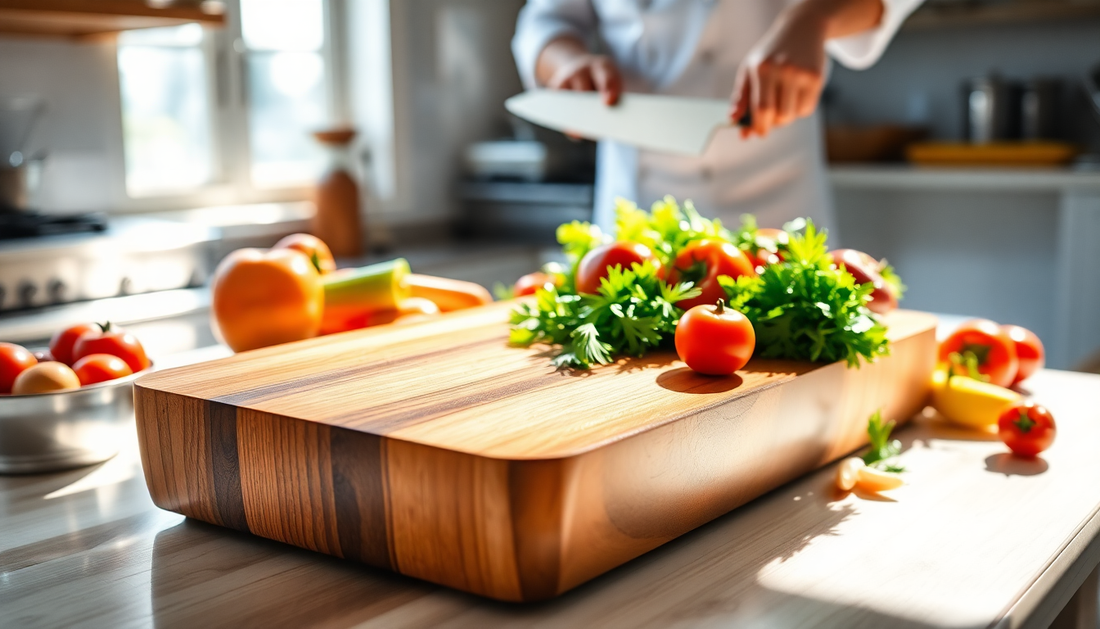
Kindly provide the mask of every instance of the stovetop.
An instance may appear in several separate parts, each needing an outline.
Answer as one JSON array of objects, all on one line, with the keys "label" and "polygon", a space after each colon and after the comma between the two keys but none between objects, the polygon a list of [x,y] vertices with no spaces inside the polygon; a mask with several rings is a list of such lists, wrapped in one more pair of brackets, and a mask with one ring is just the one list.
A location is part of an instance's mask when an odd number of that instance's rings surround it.
[{"label": "stovetop", "polygon": [[68,234],[104,232],[108,225],[106,215],[95,213],[72,215],[53,215],[34,212],[6,212],[0,212],[0,241],[36,237]]}]

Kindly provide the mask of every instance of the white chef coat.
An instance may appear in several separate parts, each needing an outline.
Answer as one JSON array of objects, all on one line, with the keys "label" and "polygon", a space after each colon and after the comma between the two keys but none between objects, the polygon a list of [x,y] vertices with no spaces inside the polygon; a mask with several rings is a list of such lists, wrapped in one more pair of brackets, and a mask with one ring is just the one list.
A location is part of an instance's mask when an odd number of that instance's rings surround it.
[{"label": "white chef coat", "polygon": [[[596,36],[623,74],[626,91],[729,99],[739,64],[770,27],[784,7],[799,0],[529,0],[520,13],[512,48],[524,86],[534,88],[536,57],[550,41],[567,34],[589,42]],[[798,216],[810,216],[820,225],[833,226],[831,198],[827,189],[819,117],[815,115],[771,131],[767,137],[742,140],[735,128],[719,131],[702,157],[683,156],[638,149],[618,142],[600,141],[597,151],[595,221],[607,230],[614,223],[613,208],[616,197],[637,201],[643,208],[669,193],[682,201],[690,198],[703,214],[717,217],[734,226],[742,213],[755,213],[761,226],[776,227]],[[864,69],[876,62],[903,21],[922,0],[883,0],[885,12],[878,28],[826,42],[828,54],[849,68]]]}]

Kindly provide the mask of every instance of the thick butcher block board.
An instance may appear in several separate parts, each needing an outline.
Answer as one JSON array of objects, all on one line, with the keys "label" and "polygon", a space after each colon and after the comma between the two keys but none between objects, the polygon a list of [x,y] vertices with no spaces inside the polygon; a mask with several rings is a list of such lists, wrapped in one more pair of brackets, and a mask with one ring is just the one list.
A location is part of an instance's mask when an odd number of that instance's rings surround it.
[{"label": "thick butcher block board", "polygon": [[673,354],[657,353],[584,372],[554,370],[547,348],[522,349],[507,346],[509,303],[447,315],[431,323],[374,328],[244,353],[218,361],[149,374],[135,384],[137,423],[147,484],[156,505],[187,516],[498,599],[524,601],[550,598],[652,549],[764,493],[865,444],[867,417],[877,408],[901,423],[916,413],[925,401],[935,356],[934,316],[901,310],[888,316],[892,355],[852,370],[843,365],[754,360],[734,377],[716,378],[691,373]]}]

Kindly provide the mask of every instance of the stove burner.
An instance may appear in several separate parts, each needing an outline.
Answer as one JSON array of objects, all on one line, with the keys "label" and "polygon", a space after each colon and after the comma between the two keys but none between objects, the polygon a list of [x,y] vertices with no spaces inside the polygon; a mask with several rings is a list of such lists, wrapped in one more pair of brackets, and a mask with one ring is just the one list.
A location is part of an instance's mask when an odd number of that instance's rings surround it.
[{"label": "stove burner", "polygon": [[100,232],[107,230],[107,219],[103,214],[52,215],[30,212],[0,212],[0,240],[6,240],[77,233]]}]

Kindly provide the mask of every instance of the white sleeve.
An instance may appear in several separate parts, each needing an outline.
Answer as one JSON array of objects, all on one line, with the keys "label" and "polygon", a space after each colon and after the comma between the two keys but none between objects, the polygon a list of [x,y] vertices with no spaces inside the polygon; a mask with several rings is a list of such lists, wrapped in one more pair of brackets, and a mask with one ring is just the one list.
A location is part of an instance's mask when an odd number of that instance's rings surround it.
[{"label": "white sleeve", "polygon": [[571,35],[582,41],[587,41],[596,27],[597,21],[591,0],[528,0],[518,15],[516,31],[512,41],[512,50],[522,82],[527,89],[536,88],[535,70],[538,57],[549,42],[564,35]]},{"label": "white sleeve", "polygon": [[826,44],[826,50],[832,57],[848,68],[856,70],[866,69],[876,63],[906,18],[920,5],[923,0],[882,0],[884,11],[881,22],[876,28],[844,37],[829,40]]}]

